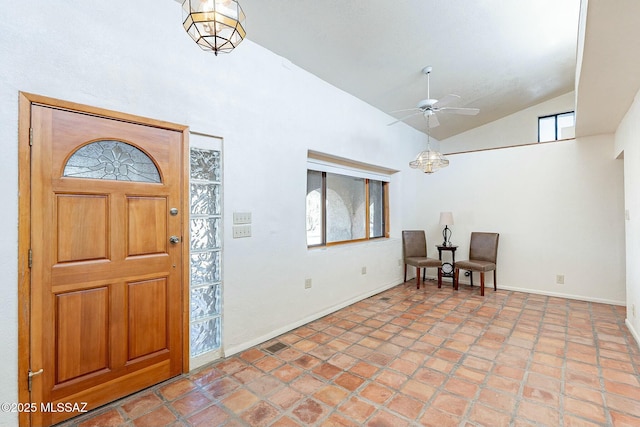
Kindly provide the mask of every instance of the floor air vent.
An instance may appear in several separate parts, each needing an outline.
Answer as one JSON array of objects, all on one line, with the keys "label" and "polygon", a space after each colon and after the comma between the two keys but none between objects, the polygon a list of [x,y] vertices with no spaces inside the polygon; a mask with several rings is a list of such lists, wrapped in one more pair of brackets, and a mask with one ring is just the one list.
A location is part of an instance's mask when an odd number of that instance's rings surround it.
[{"label": "floor air vent", "polygon": [[289,346],[280,342],[279,342],[265,348],[265,350],[266,350],[271,353],[275,353]]}]

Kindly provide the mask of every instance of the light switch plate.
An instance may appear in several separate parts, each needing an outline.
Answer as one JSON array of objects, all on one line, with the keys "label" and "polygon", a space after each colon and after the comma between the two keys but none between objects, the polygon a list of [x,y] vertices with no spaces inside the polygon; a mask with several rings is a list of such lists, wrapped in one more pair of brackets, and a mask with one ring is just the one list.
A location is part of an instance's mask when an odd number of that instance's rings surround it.
[{"label": "light switch plate", "polygon": [[233,223],[236,224],[250,224],[252,221],[251,216],[251,212],[234,212],[233,215]]},{"label": "light switch plate", "polygon": [[233,238],[242,238],[251,237],[251,225],[234,225],[233,228]]}]

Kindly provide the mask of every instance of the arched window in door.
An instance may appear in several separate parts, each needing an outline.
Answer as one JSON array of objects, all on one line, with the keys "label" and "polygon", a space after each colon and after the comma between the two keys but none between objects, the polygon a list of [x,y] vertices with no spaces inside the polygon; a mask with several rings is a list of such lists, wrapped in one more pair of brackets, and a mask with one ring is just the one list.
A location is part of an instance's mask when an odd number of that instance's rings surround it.
[{"label": "arched window in door", "polygon": [[114,140],[100,140],[84,145],[73,153],[67,161],[63,173],[65,177],[144,182],[153,183],[160,183],[161,179],[158,169],[152,159],[142,151],[133,145]]}]

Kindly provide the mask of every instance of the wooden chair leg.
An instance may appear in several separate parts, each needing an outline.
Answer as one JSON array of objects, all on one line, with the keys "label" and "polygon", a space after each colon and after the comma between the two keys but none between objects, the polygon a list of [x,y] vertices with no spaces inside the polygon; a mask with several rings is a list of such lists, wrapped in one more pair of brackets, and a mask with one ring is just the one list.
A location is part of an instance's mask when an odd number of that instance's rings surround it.
[{"label": "wooden chair leg", "polygon": [[481,296],[484,296],[485,283],[484,276],[484,272],[480,272],[481,284],[481,288],[480,286],[481,292]]},{"label": "wooden chair leg", "polygon": [[420,289],[420,277],[421,279],[420,272],[420,268],[418,267],[416,267],[416,279],[417,289]]},{"label": "wooden chair leg", "polygon": [[442,284],[442,268],[440,267],[438,267],[438,288],[441,288]]},{"label": "wooden chair leg", "polygon": [[470,286],[474,286],[473,283],[473,271],[469,271],[470,281]]},{"label": "wooden chair leg", "polygon": [[458,284],[459,270],[460,269],[456,268],[454,270],[453,284],[454,290],[458,291]]},{"label": "wooden chair leg", "polygon": [[404,282],[408,281],[407,280],[407,265],[405,262],[404,267]]},{"label": "wooden chair leg", "polygon": [[493,272],[494,284],[494,291],[497,291],[497,281],[496,276],[496,272],[495,268]]}]

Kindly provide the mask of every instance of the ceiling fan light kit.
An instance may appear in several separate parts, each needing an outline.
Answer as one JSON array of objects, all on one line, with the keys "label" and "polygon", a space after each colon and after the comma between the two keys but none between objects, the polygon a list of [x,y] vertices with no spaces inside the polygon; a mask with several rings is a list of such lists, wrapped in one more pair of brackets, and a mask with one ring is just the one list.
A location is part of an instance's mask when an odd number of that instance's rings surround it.
[{"label": "ceiling fan light kit", "polygon": [[234,0],[183,0],[182,4],[183,14],[183,27],[192,39],[205,51],[211,51],[215,54],[231,52],[247,36],[244,27],[245,15],[239,3]]}]

